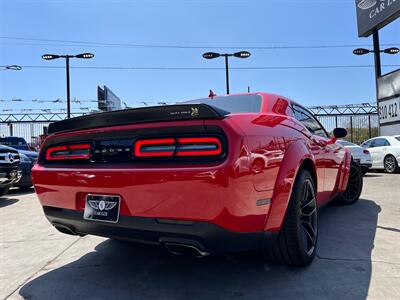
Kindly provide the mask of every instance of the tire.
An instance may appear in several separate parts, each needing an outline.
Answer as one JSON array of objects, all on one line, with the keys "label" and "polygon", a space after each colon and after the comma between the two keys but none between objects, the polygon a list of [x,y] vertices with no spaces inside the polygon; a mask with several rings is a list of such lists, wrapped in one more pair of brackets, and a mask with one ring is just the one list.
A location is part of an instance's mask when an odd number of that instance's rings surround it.
[{"label": "tire", "polygon": [[351,161],[349,178],[347,186],[345,191],[339,194],[336,198],[334,202],[340,205],[351,205],[357,202],[361,194],[363,186],[363,173],[359,165]]},{"label": "tire", "polygon": [[5,187],[7,188],[0,188],[0,197],[8,193],[9,189],[9,187]]},{"label": "tire", "polygon": [[296,177],[283,224],[275,244],[269,250],[267,248],[266,259],[282,264],[299,267],[304,267],[308,265],[313,261],[317,247],[318,233],[318,215],[316,199],[316,191],[315,184],[311,175],[307,170],[301,169]]},{"label": "tire", "polygon": [[384,159],[384,167],[386,172],[391,174],[396,173],[399,171],[398,163],[395,157],[394,156],[389,154]]},{"label": "tire", "polygon": [[366,167],[361,167],[361,170],[364,177],[368,172],[368,168]]}]

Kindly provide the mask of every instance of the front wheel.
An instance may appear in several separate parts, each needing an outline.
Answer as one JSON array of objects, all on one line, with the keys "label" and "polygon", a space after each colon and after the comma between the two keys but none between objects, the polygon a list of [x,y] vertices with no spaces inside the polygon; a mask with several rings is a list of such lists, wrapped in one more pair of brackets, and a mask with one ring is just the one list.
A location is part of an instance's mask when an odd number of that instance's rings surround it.
[{"label": "front wheel", "polygon": [[361,168],[357,163],[351,162],[350,168],[350,172],[347,186],[345,191],[339,194],[335,200],[336,203],[342,205],[349,205],[353,204],[357,202],[361,194],[363,186],[363,174]]},{"label": "front wheel", "polygon": [[299,171],[295,180],[291,197],[288,206],[282,228],[276,241],[272,248],[267,250],[266,257],[276,262],[287,265],[302,267],[309,265],[312,261],[315,255],[317,245],[318,233],[318,219],[316,197],[316,191],[315,184],[311,175],[307,170],[303,169]]},{"label": "front wheel", "polygon": [[384,167],[386,172],[389,173],[395,173],[399,170],[398,163],[396,159],[393,155],[387,155],[384,160]]}]

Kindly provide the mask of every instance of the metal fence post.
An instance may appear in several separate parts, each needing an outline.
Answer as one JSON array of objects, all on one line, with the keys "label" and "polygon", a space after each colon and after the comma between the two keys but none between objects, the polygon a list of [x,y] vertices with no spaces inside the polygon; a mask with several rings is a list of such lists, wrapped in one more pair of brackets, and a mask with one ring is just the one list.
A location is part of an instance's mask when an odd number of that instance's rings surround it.
[{"label": "metal fence post", "polygon": [[354,117],[350,116],[350,124],[351,138],[351,142],[353,142],[354,141],[353,136],[353,118]]},{"label": "metal fence post", "polygon": [[368,123],[369,135],[369,139],[372,138],[372,134],[371,123],[371,117],[372,116],[368,115]]}]

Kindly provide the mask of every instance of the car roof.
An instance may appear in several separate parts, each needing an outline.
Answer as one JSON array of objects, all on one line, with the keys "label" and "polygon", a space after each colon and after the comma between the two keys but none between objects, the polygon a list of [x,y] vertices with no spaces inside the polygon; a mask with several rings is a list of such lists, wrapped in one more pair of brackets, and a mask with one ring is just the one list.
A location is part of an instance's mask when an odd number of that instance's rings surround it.
[{"label": "car roof", "polygon": [[260,113],[264,113],[273,112],[278,114],[287,115],[284,108],[293,103],[298,104],[296,105],[303,106],[299,104],[284,96],[272,93],[260,92],[252,92],[248,93],[240,93],[225,95],[216,95],[214,98],[206,97],[180,102],[177,103],[191,103],[189,102],[195,103],[196,101],[200,101],[206,99],[220,98],[240,96],[250,96],[254,95],[261,96],[262,100],[262,104],[261,108]]},{"label": "car roof", "polygon": [[400,142],[397,138],[396,140],[396,137],[400,137],[400,135],[397,135],[393,136],[378,136],[367,140],[363,142],[363,144],[369,141],[370,141],[381,138],[386,139],[390,141]]},{"label": "car roof", "polygon": [[7,136],[5,137],[0,137],[0,139],[23,139],[25,138],[13,136]]}]

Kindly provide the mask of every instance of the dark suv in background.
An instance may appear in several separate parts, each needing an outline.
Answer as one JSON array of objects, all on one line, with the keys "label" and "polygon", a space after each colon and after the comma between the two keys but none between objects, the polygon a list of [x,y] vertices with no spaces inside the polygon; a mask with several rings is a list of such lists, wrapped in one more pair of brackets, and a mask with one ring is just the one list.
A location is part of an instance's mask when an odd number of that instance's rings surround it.
[{"label": "dark suv in background", "polygon": [[1,196],[7,193],[10,187],[11,187],[19,181],[21,177],[21,172],[19,168],[20,162],[20,156],[17,150],[9,147],[0,145],[0,196]]},{"label": "dark suv in background", "polygon": [[20,168],[22,176],[18,183],[16,183],[12,186],[18,187],[22,190],[26,190],[30,189],[32,185],[31,170],[37,159],[38,154],[36,151],[32,151],[30,147],[24,138],[11,136],[7,137],[0,138],[0,145],[8,146],[15,149],[19,152],[20,158]]}]

